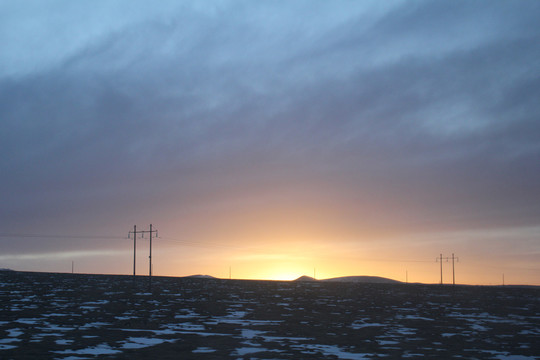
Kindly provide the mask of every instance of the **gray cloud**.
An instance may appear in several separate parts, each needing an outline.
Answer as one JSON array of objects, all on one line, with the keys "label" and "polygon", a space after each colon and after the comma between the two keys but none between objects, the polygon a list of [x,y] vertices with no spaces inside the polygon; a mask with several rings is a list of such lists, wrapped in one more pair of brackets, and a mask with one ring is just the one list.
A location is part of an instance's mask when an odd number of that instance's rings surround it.
[{"label": "gray cloud", "polygon": [[[187,212],[192,208],[245,201],[245,208],[254,207],[258,196],[285,208],[297,200],[339,208],[343,227],[463,228],[538,225],[540,192],[538,100],[540,93],[538,62],[540,28],[536,23],[540,10],[536,2],[487,3],[482,2],[398,2],[384,7],[357,5],[349,12],[344,4],[306,3],[220,3],[214,7],[172,6],[167,10],[135,8],[117,21],[107,16],[102,26],[97,19],[109,9],[94,12],[88,23],[77,25],[70,8],[62,15],[67,29],[49,28],[53,19],[37,21],[44,31],[40,48],[32,51],[10,42],[17,56],[34,58],[18,65],[16,55],[1,58],[7,69],[0,77],[1,161],[2,226],[26,228],[28,223],[59,224],[69,218],[80,224],[97,212],[91,223],[108,217],[111,229],[121,220],[168,211],[175,205]],[[2,26],[2,38],[16,30],[26,39],[35,28],[10,25]],[[288,193],[293,200],[281,201],[278,193]],[[57,42],[59,33],[69,39],[66,44]],[[132,210],[152,200],[152,206]],[[70,37],[67,27],[77,30]]]}]

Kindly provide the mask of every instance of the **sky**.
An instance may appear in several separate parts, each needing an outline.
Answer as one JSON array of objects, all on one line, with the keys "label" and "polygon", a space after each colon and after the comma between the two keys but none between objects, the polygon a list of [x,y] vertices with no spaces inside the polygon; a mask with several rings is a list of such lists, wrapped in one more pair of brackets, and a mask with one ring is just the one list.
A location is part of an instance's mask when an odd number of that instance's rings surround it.
[{"label": "sky", "polygon": [[[72,272],[78,273],[133,274],[133,225],[139,230],[159,229],[152,243],[153,275],[180,276],[198,274],[246,279],[291,279],[304,275],[322,278],[356,275],[384,276],[402,281],[440,283],[439,256],[443,256],[443,283],[452,282],[452,253],[457,284],[481,284],[540,284],[540,22],[540,2],[532,0],[508,1],[158,1],[1,1],[0,19],[0,267],[29,271]],[[148,275],[149,233],[137,240],[136,274]]]}]

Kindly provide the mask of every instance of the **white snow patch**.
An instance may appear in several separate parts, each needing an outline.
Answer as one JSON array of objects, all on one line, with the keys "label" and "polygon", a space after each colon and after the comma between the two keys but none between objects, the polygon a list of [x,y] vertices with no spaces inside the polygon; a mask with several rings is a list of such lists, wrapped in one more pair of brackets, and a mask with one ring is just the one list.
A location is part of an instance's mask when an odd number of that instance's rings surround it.
[{"label": "white snow patch", "polygon": [[334,345],[305,344],[301,345],[296,345],[292,347],[300,350],[303,348],[309,351],[313,351],[320,352],[326,356],[335,356],[340,359],[356,360],[370,358],[374,356],[373,354],[359,353],[353,353],[344,351],[337,346]]},{"label": "white snow patch", "polygon": [[398,318],[410,320],[419,320],[430,321],[434,321],[434,319],[425,317],[423,317],[415,315],[407,315],[403,316],[399,316],[395,317]]},{"label": "white snow patch", "polygon": [[111,323],[101,322],[91,322],[93,323],[88,323],[82,326],[80,326],[80,329],[84,329],[100,327],[109,325],[113,325]]},{"label": "white snow patch", "polygon": [[285,342],[283,341],[292,342],[307,341],[311,341],[315,340],[314,338],[298,337],[289,337],[269,336],[261,336],[265,342]]},{"label": "white snow patch", "polygon": [[166,342],[170,342],[173,340],[168,340],[157,338],[134,337],[130,337],[123,345],[122,348],[129,349],[134,349],[147,347],[157,345]]},{"label": "white snow patch", "polygon": [[71,349],[60,351],[54,351],[55,353],[60,354],[75,354],[100,355],[104,355],[120,353],[122,351],[113,349],[108,345],[106,344],[101,344],[94,347],[84,348],[86,349],[72,350]]},{"label": "white snow patch", "polygon": [[246,339],[252,339],[256,336],[258,336],[267,332],[265,331],[261,331],[249,329],[242,329],[242,337]]},{"label": "white snow patch", "polygon": [[474,324],[470,326],[473,330],[480,331],[486,331],[489,329],[481,325],[477,324]]},{"label": "white snow patch", "polygon": [[199,315],[199,314],[189,309],[185,309],[182,311],[186,313],[185,314],[181,314],[175,315],[175,319],[180,319],[198,317]]},{"label": "white snow patch", "polygon": [[[266,351],[271,351],[269,349],[258,347],[240,347],[242,348],[237,348],[235,351],[235,355],[243,356],[247,354],[249,354]],[[280,352],[276,350],[275,350],[271,350],[274,352]]]},{"label": "white snow patch", "polygon": [[21,340],[22,339],[14,338],[6,338],[4,339],[0,339],[0,344],[6,344],[16,342],[20,342]]},{"label": "white snow patch", "polygon": [[7,330],[8,332],[8,337],[17,337],[23,334],[23,333],[19,328],[16,328]]},{"label": "white snow patch", "polygon": [[17,320],[16,321],[16,322],[26,324],[33,325],[31,324],[36,324],[41,319],[33,318],[22,318]]},{"label": "white snow patch", "polygon": [[355,330],[368,327],[381,327],[386,325],[379,323],[367,323],[355,321],[351,324],[351,328]]},{"label": "white snow patch", "polygon": [[59,345],[68,345],[74,342],[72,341],[74,340],[60,339],[58,340],[56,340],[56,344]]},{"label": "white snow patch", "polygon": [[48,324],[48,326],[46,327],[39,327],[40,330],[47,331],[71,331],[75,330],[75,327],[61,326],[54,325]]},{"label": "white snow patch", "polygon": [[204,331],[205,329],[204,325],[195,324],[187,323],[181,323],[183,324],[178,324],[177,327],[178,330],[193,331]]},{"label": "white snow patch", "polygon": [[388,340],[377,340],[380,346],[381,345],[396,345],[400,343],[398,341]]}]

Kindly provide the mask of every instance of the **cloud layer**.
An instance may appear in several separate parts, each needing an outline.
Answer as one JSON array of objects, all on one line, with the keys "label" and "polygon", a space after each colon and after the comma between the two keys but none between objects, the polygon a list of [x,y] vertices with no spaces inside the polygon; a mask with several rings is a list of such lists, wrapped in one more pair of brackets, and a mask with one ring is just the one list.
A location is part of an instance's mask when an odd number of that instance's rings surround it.
[{"label": "cloud layer", "polygon": [[474,229],[539,226],[540,211],[540,137],[539,4],[535,2],[379,2],[254,2],[172,3],[153,8],[141,3],[72,3],[50,1],[23,8],[14,3],[3,3],[0,37],[5,45],[1,55],[0,86],[1,193],[0,222],[7,231],[50,231],[59,227],[78,232],[103,224],[107,231],[150,217],[171,227],[176,216],[189,219],[175,230],[193,239],[213,237],[212,227],[230,231],[255,226],[278,228],[288,221],[336,234],[336,240],[380,232],[466,231]]}]

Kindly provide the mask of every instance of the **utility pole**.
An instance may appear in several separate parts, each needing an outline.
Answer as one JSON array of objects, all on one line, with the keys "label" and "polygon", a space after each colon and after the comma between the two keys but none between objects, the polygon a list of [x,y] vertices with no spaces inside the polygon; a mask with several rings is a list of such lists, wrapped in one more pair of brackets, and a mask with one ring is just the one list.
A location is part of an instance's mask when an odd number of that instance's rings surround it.
[{"label": "utility pole", "polygon": [[441,286],[443,283],[443,277],[442,260],[442,252],[440,255],[440,282]]},{"label": "utility pole", "polygon": [[150,228],[149,235],[150,233],[149,244],[149,285],[151,289],[152,277],[152,235],[153,233],[152,228],[152,224],[150,224]]},{"label": "utility pole", "polygon": [[[145,232],[150,234],[150,239],[149,260],[149,284],[151,288],[152,268],[152,236],[155,232],[157,238],[158,231],[157,230],[153,230],[152,224],[150,224],[150,230],[138,231],[136,229],[136,225],[134,225],[134,231],[133,229],[134,239],[134,250],[133,271],[133,275],[135,280],[136,262],[136,237],[137,233],[142,234],[140,235],[144,237]],[[128,238],[130,237],[131,231],[128,234]]]},{"label": "utility pole", "polygon": [[[137,234],[136,225],[134,225],[133,234],[134,245],[133,248],[134,251],[133,256],[133,276],[135,280],[136,272],[136,240]],[[128,234],[128,238],[129,238],[132,232],[130,231]],[[139,233],[141,233],[140,230]]]},{"label": "utility pole", "polygon": [[454,261],[454,253],[452,253],[452,264],[453,280],[453,285],[455,285],[455,276]]},{"label": "utility pole", "polygon": [[451,258],[452,262],[453,281],[453,285],[455,285],[455,267],[454,265],[455,261],[459,262],[459,258],[454,256],[454,253],[452,253],[452,257],[447,257],[443,258],[442,253],[437,259],[436,257],[436,262],[440,262],[440,283],[442,286],[443,282],[443,265],[442,267],[443,260],[446,260],[447,263]]},{"label": "utility pole", "polygon": [[134,225],[134,249],[133,247],[134,251],[133,257],[134,255],[133,262],[133,275],[135,279],[136,273],[136,236],[137,232],[136,229],[136,225]]}]

